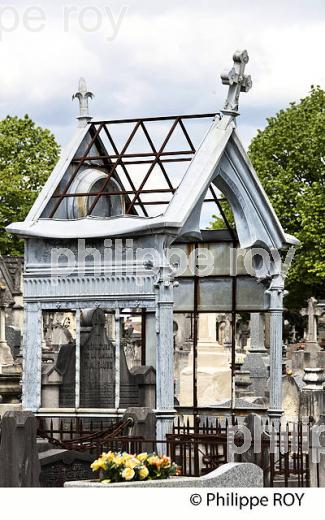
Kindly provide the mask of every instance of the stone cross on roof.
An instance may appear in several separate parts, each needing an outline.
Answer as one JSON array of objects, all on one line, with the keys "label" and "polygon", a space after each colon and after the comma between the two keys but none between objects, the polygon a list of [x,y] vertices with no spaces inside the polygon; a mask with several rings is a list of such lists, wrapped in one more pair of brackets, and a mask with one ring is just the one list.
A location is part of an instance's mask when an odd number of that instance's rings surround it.
[{"label": "stone cross on roof", "polygon": [[237,50],[233,56],[234,64],[230,71],[221,74],[222,83],[229,86],[228,96],[222,113],[226,115],[231,115],[235,117],[239,114],[238,109],[240,92],[248,92],[252,85],[251,75],[244,75],[245,67],[249,60],[248,54],[246,50],[240,51]]},{"label": "stone cross on roof", "polygon": [[79,102],[80,114],[78,117],[80,127],[81,126],[85,126],[87,122],[91,120],[91,116],[89,114],[89,97],[91,100],[94,96],[93,92],[88,91],[85,79],[81,77],[79,81],[79,89],[72,97],[72,99],[78,98]]}]

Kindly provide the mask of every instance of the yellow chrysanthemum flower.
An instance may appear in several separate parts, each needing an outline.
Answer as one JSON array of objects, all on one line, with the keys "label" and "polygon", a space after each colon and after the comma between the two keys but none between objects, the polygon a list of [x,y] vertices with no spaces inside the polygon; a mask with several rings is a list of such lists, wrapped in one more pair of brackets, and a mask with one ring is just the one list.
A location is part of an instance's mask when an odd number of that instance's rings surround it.
[{"label": "yellow chrysanthemum flower", "polygon": [[124,457],[120,455],[118,455],[114,457],[113,462],[118,466],[122,465],[123,463],[124,465]]},{"label": "yellow chrysanthemum flower", "polygon": [[137,459],[142,462],[146,460],[148,457],[148,453],[146,452],[142,452],[144,453],[141,453],[137,455]]},{"label": "yellow chrysanthemum flower", "polygon": [[114,460],[115,456],[113,452],[111,451],[110,451],[106,453],[104,452],[101,457],[104,460],[110,462]]},{"label": "yellow chrysanthemum flower", "polygon": [[135,473],[133,469],[131,468],[125,468],[122,473],[122,478],[123,478],[127,481],[128,481],[132,480],[135,475]]},{"label": "yellow chrysanthemum flower", "polygon": [[149,474],[149,471],[147,467],[144,466],[138,471],[140,480],[142,480],[146,479]]},{"label": "yellow chrysanthemum flower", "polygon": [[94,472],[99,470],[100,469],[105,469],[105,462],[100,456],[100,458],[96,460],[92,463],[90,467]]},{"label": "yellow chrysanthemum flower", "polygon": [[122,455],[125,460],[128,460],[134,458],[134,455],[124,452]]},{"label": "yellow chrysanthemum flower", "polygon": [[126,459],[125,466],[129,468],[134,469],[135,467],[140,465],[140,461],[136,459],[132,458],[127,460]]}]

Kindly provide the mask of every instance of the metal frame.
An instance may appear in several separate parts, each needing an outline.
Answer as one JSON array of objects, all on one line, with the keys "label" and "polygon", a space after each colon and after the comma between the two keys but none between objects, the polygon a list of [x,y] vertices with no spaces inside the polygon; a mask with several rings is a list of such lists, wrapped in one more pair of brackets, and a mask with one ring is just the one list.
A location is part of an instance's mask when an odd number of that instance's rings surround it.
[{"label": "metal frame", "polygon": [[[194,247],[195,255],[194,274],[182,276],[181,279],[189,279],[193,280],[193,312],[187,311],[191,316],[191,323],[193,319],[193,384],[192,392],[193,398],[191,410],[195,419],[202,410],[198,405],[197,386],[197,360],[198,354],[197,350],[198,344],[198,323],[200,314],[224,312],[217,309],[206,311],[201,311],[198,309],[199,305],[198,297],[199,293],[199,285],[200,277],[198,274],[198,242],[194,242]],[[231,415],[233,424],[236,416],[235,389],[236,335],[237,296],[237,277],[247,277],[247,275],[240,274],[236,274],[236,269],[232,268],[233,275],[216,275],[206,276],[202,278],[232,278],[232,297],[231,301],[232,305],[231,313],[232,317],[231,354],[231,405],[228,411]],[[231,236],[232,247],[235,248],[239,245],[238,239],[235,231],[230,225],[216,196],[215,201],[218,207]],[[182,314],[186,311],[174,311],[174,313]],[[211,192],[215,196],[213,188],[210,185]],[[255,312],[252,310],[245,310],[245,312]],[[194,419],[194,428],[196,423]]]},{"label": "metal frame", "polygon": [[[49,218],[55,218],[56,212],[65,198],[95,197],[87,212],[87,216],[91,215],[101,197],[124,195],[126,202],[126,214],[139,214],[140,208],[143,216],[148,217],[148,206],[168,205],[178,186],[172,180],[165,167],[164,163],[185,163],[191,161],[196,151],[188,129],[185,127],[184,120],[190,122],[197,119],[210,119],[220,116],[214,113],[183,115],[99,121],[89,123],[89,131],[91,138],[82,156],[73,158],[75,168],[61,193],[55,192],[52,197],[53,205]],[[81,167],[89,165],[93,168],[100,168],[107,171],[107,176],[99,191],[88,193],[74,193],[68,192]],[[163,142],[159,149],[156,148],[146,124],[146,123],[161,121],[172,123]],[[125,124],[135,124],[120,152],[112,135],[112,126]],[[221,205],[226,199],[218,197],[214,187],[210,184],[204,203],[216,203],[218,210],[233,238],[234,233],[225,215]],[[180,149],[171,151],[165,150],[176,129],[180,129],[189,147],[186,151]],[[127,153],[128,149],[140,131],[150,148],[151,152],[143,152]],[[166,187],[147,189],[147,184],[154,172],[156,165],[163,176]],[[137,188],[129,170],[129,165],[142,165],[148,166],[142,174],[142,180]],[[105,191],[111,178],[115,178],[121,187],[119,191]],[[124,180],[128,185],[130,189],[124,188],[123,183],[117,171],[118,166],[122,169]],[[114,153],[108,153],[103,142],[103,137],[108,141]],[[98,149],[100,153],[94,154],[90,152],[94,146]],[[168,199],[161,200],[160,194],[169,195]],[[151,195],[151,200],[144,200],[143,195]]]}]

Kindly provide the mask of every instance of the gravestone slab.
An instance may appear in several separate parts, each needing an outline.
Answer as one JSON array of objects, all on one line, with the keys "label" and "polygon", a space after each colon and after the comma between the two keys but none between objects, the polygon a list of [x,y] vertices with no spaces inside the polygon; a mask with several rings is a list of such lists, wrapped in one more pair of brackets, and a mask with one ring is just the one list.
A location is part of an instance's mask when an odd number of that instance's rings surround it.
[{"label": "gravestone slab", "polygon": [[180,487],[191,488],[236,488],[259,487],[263,487],[263,472],[261,468],[251,463],[228,463],[221,466],[217,469],[201,477],[174,477],[169,479],[133,482],[122,482],[110,484],[102,484],[98,481],[89,481],[67,482],[63,486],[68,488],[75,487],[85,487],[89,488],[94,487],[119,488],[152,488],[176,488]]},{"label": "gravestone slab", "polygon": [[75,342],[70,344],[62,345],[58,354],[57,360],[55,368],[62,379],[61,381],[59,393],[59,406],[65,408],[74,407],[75,405]]},{"label": "gravestone slab", "polygon": [[99,309],[86,310],[82,312],[80,358],[80,406],[83,408],[113,408],[115,405],[115,348],[112,340],[108,337],[105,326],[105,313]]},{"label": "gravestone slab", "polygon": [[37,419],[31,412],[17,411],[9,411],[4,414],[1,424],[0,466],[0,487],[39,487],[39,483],[40,465],[38,457],[38,450],[36,441],[37,431]]}]

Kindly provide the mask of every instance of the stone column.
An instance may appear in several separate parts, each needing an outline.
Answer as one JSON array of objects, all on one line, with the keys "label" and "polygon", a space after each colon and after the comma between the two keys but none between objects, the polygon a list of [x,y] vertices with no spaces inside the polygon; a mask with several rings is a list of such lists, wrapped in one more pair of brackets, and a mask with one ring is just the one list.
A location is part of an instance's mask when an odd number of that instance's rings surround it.
[{"label": "stone column", "polygon": [[40,304],[36,303],[27,303],[25,307],[24,339],[23,346],[23,392],[22,399],[23,409],[32,411],[36,411],[40,406],[41,400],[41,370],[42,354],[41,350],[42,332],[42,312]]},{"label": "stone column", "polygon": [[156,331],[155,333],[156,327],[156,320],[155,313],[150,310],[146,312],[146,366],[151,366],[156,367]]},{"label": "stone column", "polygon": [[175,413],[174,406],[174,382],[173,359],[173,290],[172,271],[169,266],[164,266],[159,269],[159,274],[155,285],[156,291],[156,336],[157,340],[156,345],[156,398],[157,440],[164,440],[172,427]]},{"label": "stone column", "polygon": [[81,357],[81,346],[80,342],[81,336],[81,313],[80,309],[76,309],[75,319],[76,325],[76,334],[75,357],[75,407],[77,410],[80,406],[80,379]]},{"label": "stone column", "polygon": [[270,296],[270,382],[270,401],[268,414],[271,418],[280,419],[283,413],[282,404],[282,358],[283,330],[283,304],[284,282],[282,275],[278,274],[273,276],[270,286],[267,292]]},{"label": "stone column", "polygon": [[121,339],[121,324],[120,309],[116,309],[115,312],[115,408],[118,409],[120,405],[120,386],[121,382],[120,371],[120,361]]}]

